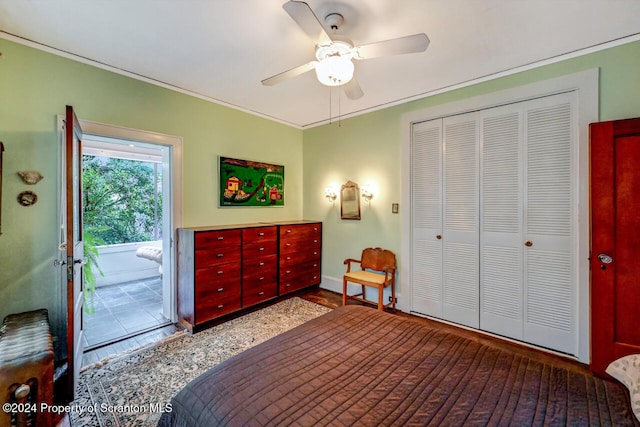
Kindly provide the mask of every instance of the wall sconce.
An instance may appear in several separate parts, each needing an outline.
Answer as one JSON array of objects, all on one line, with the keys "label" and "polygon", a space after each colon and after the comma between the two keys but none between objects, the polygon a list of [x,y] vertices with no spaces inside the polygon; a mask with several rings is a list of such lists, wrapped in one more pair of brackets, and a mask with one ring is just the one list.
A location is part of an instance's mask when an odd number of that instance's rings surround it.
[{"label": "wall sconce", "polygon": [[374,196],[373,192],[370,186],[368,185],[364,185],[361,189],[361,194],[364,199],[369,203]]},{"label": "wall sconce", "polygon": [[333,203],[337,197],[337,189],[333,187],[329,187],[325,188],[325,196],[329,202]]}]

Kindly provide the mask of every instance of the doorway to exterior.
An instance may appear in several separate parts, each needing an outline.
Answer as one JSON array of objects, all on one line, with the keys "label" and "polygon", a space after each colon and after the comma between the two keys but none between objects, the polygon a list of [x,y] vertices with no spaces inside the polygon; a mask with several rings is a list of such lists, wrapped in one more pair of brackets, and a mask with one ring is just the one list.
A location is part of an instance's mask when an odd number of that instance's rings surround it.
[{"label": "doorway to exterior", "polygon": [[84,345],[86,350],[94,349],[171,324],[175,316],[172,309],[175,305],[172,264],[167,254],[171,252],[173,221],[171,178],[173,174],[171,146],[85,133],[82,151],[83,189],[83,225],[87,263],[84,269],[85,306],[83,315]]}]

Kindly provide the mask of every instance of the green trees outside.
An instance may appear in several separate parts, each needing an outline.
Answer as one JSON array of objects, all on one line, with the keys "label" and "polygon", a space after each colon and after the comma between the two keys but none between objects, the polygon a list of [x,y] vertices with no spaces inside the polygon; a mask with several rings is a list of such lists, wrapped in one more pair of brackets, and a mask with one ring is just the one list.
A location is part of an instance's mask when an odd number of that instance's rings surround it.
[{"label": "green trees outside", "polygon": [[95,314],[94,299],[96,274],[102,275],[98,260],[99,253],[96,246],[157,240],[161,238],[162,203],[161,176],[162,168],[154,163],[103,157],[84,155],[82,161],[83,232],[84,252],[87,262],[83,270],[84,276],[83,297],[85,314]]},{"label": "green trees outside", "polygon": [[156,240],[160,238],[162,214],[161,166],[154,168],[154,163],[84,155],[83,160],[83,222],[85,229],[90,230],[92,235],[106,245]]}]

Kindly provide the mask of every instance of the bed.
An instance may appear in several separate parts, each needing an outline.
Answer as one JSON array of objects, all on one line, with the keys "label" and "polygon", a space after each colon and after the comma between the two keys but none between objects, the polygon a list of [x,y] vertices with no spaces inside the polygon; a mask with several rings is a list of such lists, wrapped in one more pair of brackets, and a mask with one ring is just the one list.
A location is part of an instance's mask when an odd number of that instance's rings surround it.
[{"label": "bed", "polygon": [[188,384],[171,401],[173,411],[162,414],[159,427],[179,426],[324,425],[339,426],[404,425],[500,425],[576,425],[640,426],[633,415],[626,389],[619,383],[594,377],[586,372],[540,361],[524,352],[511,351],[483,340],[443,331],[437,327],[363,306],[341,307],[254,347],[214,367]]}]

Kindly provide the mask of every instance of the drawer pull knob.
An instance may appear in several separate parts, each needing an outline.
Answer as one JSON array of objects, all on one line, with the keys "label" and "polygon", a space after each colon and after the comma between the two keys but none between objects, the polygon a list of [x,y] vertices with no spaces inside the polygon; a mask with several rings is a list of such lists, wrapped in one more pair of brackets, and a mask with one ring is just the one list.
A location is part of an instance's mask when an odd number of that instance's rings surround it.
[{"label": "drawer pull knob", "polygon": [[286,274],[290,274],[291,272],[292,271],[288,270],[284,273]]},{"label": "drawer pull knob", "polygon": [[289,256],[285,258],[287,259],[285,260],[291,260],[291,257]]},{"label": "drawer pull knob", "polygon": [[217,256],[218,258],[222,258],[224,255],[224,253],[218,253]]},{"label": "drawer pull knob", "polygon": [[260,247],[259,250],[259,251],[263,251],[266,249],[264,247]]},{"label": "drawer pull knob", "polygon": [[286,242],[285,247],[290,247],[291,245],[291,243],[287,243]]},{"label": "drawer pull knob", "polygon": [[260,281],[264,281],[265,278],[264,277],[260,277],[259,280]]},{"label": "drawer pull knob", "polygon": [[259,296],[263,296],[264,295],[264,291],[258,293]]},{"label": "drawer pull knob", "polygon": [[217,291],[217,292],[221,292],[225,289],[221,287],[222,288],[218,288]]},{"label": "drawer pull knob", "polygon": [[313,267],[317,267],[318,265],[316,262],[313,266]]},{"label": "drawer pull knob", "polygon": [[216,308],[221,309],[225,306],[221,304],[221,305],[216,306],[218,307]]},{"label": "drawer pull knob", "polygon": [[318,278],[318,276],[316,275],[314,276],[313,277],[314,280]]},{"label": "drawer pull knob", "polygon": [[17,399],[21,399],[26,398],[29,394],[31,390],[30,391],[30,386],[25,384],[23,384],[16,388],[16,389],[14,393],[15,398]]},{"label": "drawer pull knob", "polygon": [[287,233],[291,233],[292,230],[291,229],[287,229],[286,232]]},{"label": "drawer pull knob", "polygon": [[316,227],[313,228],[314,231],[318,231],[318,228]]},{"label": "drawer pull knob", "polygon": [[264,236],[265,235],[264,232],[260,232],[259,235],[260,236]]},{"label": "drawer pull knob", "polygon": [[313,242],[315,243],[318,243],[318,240],[316,239],[315,238]]},{"label": "drawer pull knob", "polygon": [[314,255],[317,255],[319,253],[316,251],[315,250]]},{"label": "drawer pull knob", "polygon": [[292,284],[286,284],[285,287],[287,287],[287,288],[292,286],[290,285]]},{"label": "drawer pull knob", "polygon": [[266,264],[264,262],[260,262],[259,265],[259,266],[263,266]]},{"label": "drawer pull knob", "polygon": [[221,270],[216,273],[219,275],[220,275],[224,273],[224,272],[225,271]]},{"label": "drawer pull knob", "polygon": [[221,241],[225,238],[222,236],[221,236],[217,237],[218,242],[219,241]]}]

